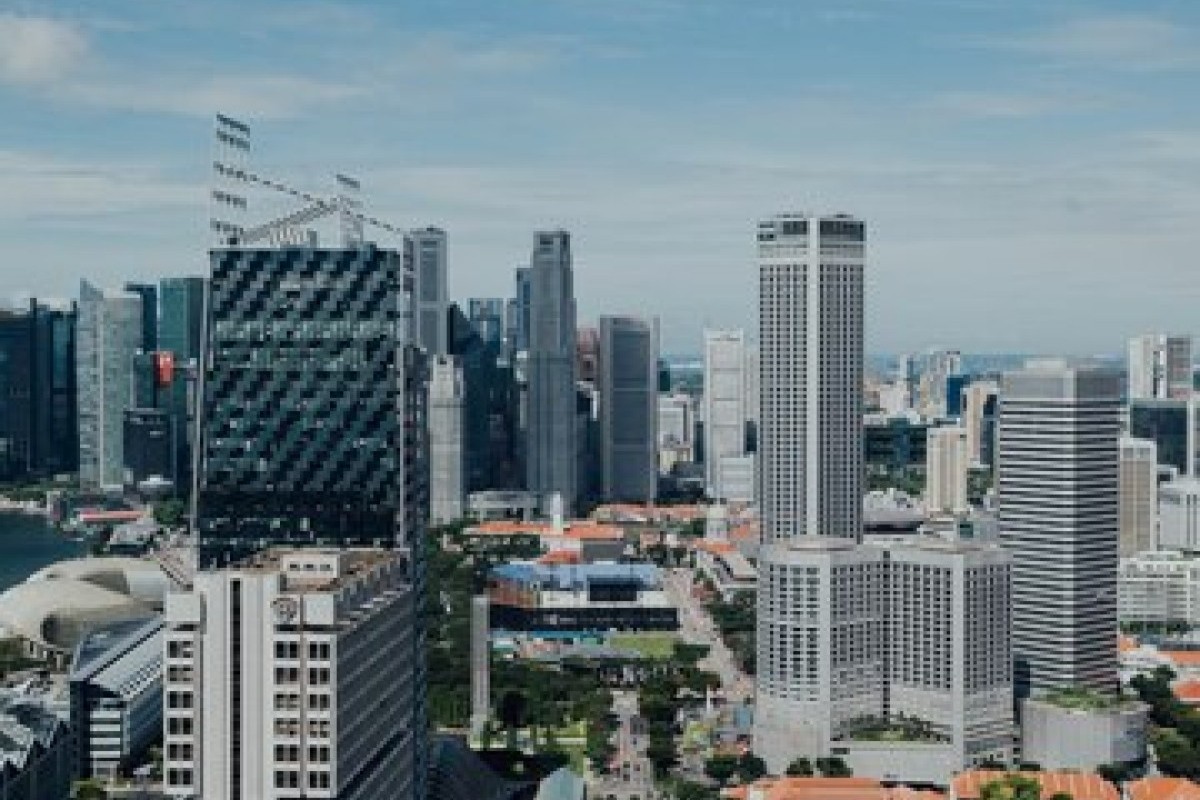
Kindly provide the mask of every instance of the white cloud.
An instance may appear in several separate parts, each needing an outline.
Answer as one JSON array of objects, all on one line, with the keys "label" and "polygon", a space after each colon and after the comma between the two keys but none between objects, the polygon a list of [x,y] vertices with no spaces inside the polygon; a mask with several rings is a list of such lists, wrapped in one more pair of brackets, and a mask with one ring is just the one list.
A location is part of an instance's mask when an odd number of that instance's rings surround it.
[{"label": "white cloud", "polygon": [[1025,34],[990,40],[991,44],[1018,51],[1069,61],[1086,61],[1100,66],[1150,70],[1182,69],[1200,66],[1197,50],[1196,31],[1168,20],[1152,16],[1131,14],[1085,17],[1070,20],[1061,24]]},{"label": "white cloud", "polygon": [[61,79],[73,72],[88,52],[88,40],[77,27],[69,23],[44,17],[22,16],[10,13],[0,13],[0,83],[20,85],[36,85],[50,83]]}]

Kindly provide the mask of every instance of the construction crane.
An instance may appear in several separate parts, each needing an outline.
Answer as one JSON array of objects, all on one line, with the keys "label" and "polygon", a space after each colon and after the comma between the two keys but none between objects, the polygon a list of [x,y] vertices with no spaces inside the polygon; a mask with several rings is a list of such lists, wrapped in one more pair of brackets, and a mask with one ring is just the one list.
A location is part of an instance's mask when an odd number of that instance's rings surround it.
[{"label": "construction crane", "polygon": [[[222,114],[216,114],[214,133],[213,184],[210,194],[210,228],[217,246],[246,246],[265,241],[276,247],[305,245],[312,239],[306,226],[322,218],[339,215],[343,247],[355,247],[362,244],[364,224],[403,236],[406,230],[363,213],[359,195],[361,186],[358,180],[340,173],[335,176],[339,192],[331,197],[323,197],[252,172],[247,166],[250,152],[250,127],[244,123]],[[248,206],[244,190],[247,185],[262,187],[304,201],[305,206],[284,216],[247,229],[242,220]]]}]

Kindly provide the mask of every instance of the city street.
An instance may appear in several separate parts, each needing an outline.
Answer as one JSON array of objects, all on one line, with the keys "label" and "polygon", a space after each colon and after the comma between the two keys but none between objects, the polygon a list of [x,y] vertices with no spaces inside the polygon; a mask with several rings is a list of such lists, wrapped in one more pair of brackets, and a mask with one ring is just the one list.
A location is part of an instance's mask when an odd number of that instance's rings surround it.
[{"label": "city street", "polygon": [[588,796],[602,800],[649,800],[655,796],[652,764],[646,757],[647,737],[644,730],[644,724],[638,715],[638,697],[636,691],[613,691],[613,712],[618,718],[618,728],[614,735],[616,748],[611,772],[606,775],[593,773]]},{"label": "city street", "polygon": [[710,646],[709,654],[700,662],[701,668],[711,671],[719,675],[727,701],[733,703],[741,702],[751,697],[753,693],[752,681],[738,668],[733,655],[725,645],[715,625],[699,599],[693,596],[692,570],[684,568],[667,570],[664,579],[666,592],[679,611],[680,635],[684,642],[691,644],[702,644]]}]

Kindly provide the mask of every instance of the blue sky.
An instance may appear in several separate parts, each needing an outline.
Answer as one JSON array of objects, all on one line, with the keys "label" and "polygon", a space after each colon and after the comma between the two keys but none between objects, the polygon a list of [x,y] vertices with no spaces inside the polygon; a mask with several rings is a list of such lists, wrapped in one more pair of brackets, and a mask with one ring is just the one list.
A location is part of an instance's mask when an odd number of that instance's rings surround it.
[{"label": "blue sky", "polygon": [[[315,190],[329,189],[336,169],[360,176],[370,212],[403,226],[442,224],[451,234],[451,293],[457,298],[511,294],[512,268],[527,257],[533,229],[560,225],[574,232],[580,316],[613,313],[659,314],[667,351],[695,351],[703,326],[754,326],[753,228],[757,217],[784,210],[843,211],[869,222],[868,345],[875,352],[953,345],[969,351],[1114,352],[1134,332],[1157,329],[1192,331],[1200,298],[1200,5],[1191,0],[758,0],[557,0],[346,2],[187,0],[0,1],[0,295],[70,295],[82,275],[103,283],[203,270],[211,114],[222,110],[254,125],[255,168]],[[250,217],[270,217],[272,204],[262,201]]]}]

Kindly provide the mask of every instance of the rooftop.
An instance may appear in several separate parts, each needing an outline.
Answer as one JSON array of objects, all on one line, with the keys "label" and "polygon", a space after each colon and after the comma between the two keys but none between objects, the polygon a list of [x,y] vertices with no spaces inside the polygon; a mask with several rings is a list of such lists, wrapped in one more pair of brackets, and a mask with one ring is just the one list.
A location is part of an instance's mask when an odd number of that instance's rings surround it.
[{"label": "rooftop", "polygon": [[1118,708],[1130,701],[1115,694],[1102,692],[1084,687],[1070,687],[1057,689],[1037,696],[1036,699],[1064,709],[1083,711],[1100,711]]},{"label": "rooftop", "polygon": [[1095,773],[1071,772],[1045,772],[1035,771],[1012,773],[996,770],[973,770],[956,775],[952,782],[952,796],[960,800],[978,800],[985,785],[1004,779],[1007,775],[1014,774],[1037,781],[1041,790],[1041,796],[1045,798],[1061,792],[1068,794],[1075,800],[1120,800],[1120,796],[1115,786]]},{"label": "rooftop", "polygon": [[1183,778],[1161,777],[1153,777],[1130,782],[1126,787],[1129,800],[1200,800],[1200,785]]},{"label": "rooftop", "polygon": [[628,581],[636,583],[643,587],[661,587],[661,574],[658,568],[652,564],[638,563],[551,564],[547,565],[534,562],[512,562],[494,568],[490,574],[495,578],[529,584],[536,583],[552,589],[569,590],[583,590],[591,583],[599,581]]},{"label": "rooftop", "polygon": [[359,578],[398,558],[396,551],[386,549],[360,548],[349,549],[272,547],[257,553],[229,569],[234,571],[280,573],[284,575],[289,589],[300,588],[300,583],[306,588],[333,589],[353,583]]},{"label": "rooftop", "polygon": [[764,778],[749,785],[723,790],[722,796],[731,800],[944,800],[944,795],[931,791],[919,791],[904,787],[884,787],[877,779],[857,777],[837,778],[810,777]]}]

